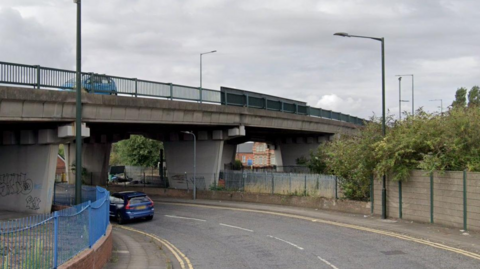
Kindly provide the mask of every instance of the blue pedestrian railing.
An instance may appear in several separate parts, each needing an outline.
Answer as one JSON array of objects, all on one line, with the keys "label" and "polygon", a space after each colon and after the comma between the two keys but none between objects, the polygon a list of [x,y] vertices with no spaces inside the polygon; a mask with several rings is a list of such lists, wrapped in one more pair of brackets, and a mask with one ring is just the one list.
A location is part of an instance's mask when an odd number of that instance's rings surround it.
[{"label": "blue pedestrian railing", "polygon": [[24,269],[37,268],[56,268],[64,263],[82,251],[93,246],[100,238],[106,234],[109,223],[109,192],[102,188],[97,187],[96,200],[87,202],[59,211],[49,214],[42,214],[14,220],[0,222],[0,268],[20,268]]},{"label": "blue pedestrian railing", "polygon": [[[95,93],[126,95],[134,97],[159,98],[170,100],[178,100],[211,103],[216,104],[254,108],[297,114],[346,122],[364,126],[364,119],[341,113],[308,106],[305,103],[273,96],[245,91],[232,91],[228,87],[220,91],[198,87],[187,86],[170,83],[158,82],[133,78],[129,78],[89,72],[82,72],[82,87],[90,92]],[[68,90],[74,90],[76,73],[75,71],[39,66],[4,62],[0,62],[0,84],[6,84],[28,86],[35,88],[50,88]],[[102,78],[106,80],[105,84],[94,82]],[[106,90],[102,85],[108,85]],[[110,85],[110,79],[114,85]]]}]

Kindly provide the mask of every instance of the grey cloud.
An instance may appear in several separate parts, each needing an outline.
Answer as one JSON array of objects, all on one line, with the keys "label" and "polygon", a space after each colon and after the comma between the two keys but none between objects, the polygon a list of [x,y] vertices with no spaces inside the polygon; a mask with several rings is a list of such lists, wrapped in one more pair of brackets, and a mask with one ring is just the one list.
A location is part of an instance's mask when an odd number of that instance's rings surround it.
[{"label": "grey cloud", "polygon": [[[83,3],[83,56],[84,68],[93,71],[197,86],[199,82],[199,53],[215,49],[218,53],[204,57],[204,87],[217,89],[223,85],[308,101],[315,106],[322,97],[335,95],[340,102],[346,100],[340,111],[367,118],[373,111],[380,115],[381,101],[380,46],[378,41],[335,37],[332,33],[342,31],[360,35],[384,36],[386,40],[386,65],[387,107],[396,112],[398,108],[398,81],[395,74],[415,73],[416,105],[435,110],[437,104],[427,101],[433,97],[445,99],[444,104],[451,103],[457,87],[465,86],[470,87],[479,83],[478,30],[480,3],[476,1],[460,0],[451,1],[433,0],[383,1],[379,0],[331,1],[225,1],[215,0],[155,1],[105,0]],[[41,64],[59,67],[74,66],[75,10],[71,0],[49,1],[8,0],[1,3],[2,10],[0,38],[12,41],[0,44],[3,55],[0,60]],[[410,99],[410,79],[404,78],[402,94]],[[25,50],[36,53],[20,53]]]}]

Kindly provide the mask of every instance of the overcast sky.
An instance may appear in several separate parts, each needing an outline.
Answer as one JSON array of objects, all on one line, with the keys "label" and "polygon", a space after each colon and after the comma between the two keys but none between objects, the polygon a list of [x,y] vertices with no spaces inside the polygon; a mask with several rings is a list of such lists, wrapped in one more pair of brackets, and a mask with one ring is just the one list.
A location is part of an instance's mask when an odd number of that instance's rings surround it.
[{"label": "overcast sky", "polygon": [[[428,101],[432,99],[443,99],[444,108],[450,105],[458,87],[470,87],[480,84],[480,1],[476,0],[294,0],[105,0],[82,0],[83,70],[101,73],[195,86],[199,86],[199,53],[214,50],[219,52],[203,56],[203,87],[219,90],[221,85],[306,101],[309,105],[337,111],[365,118],[381,112],[381,43],[374,40],[332,36],[336,32],[347,32],[354,35],[385,37],[386,63],[386,91],[387,109],[398,116],[398,74],[415,74],[415,109],[422,107],[429,111],[438,111],[440,102]],[[76,7],[72,0],[1,0],[0,5],[0,61],[23,63],[75,70],[75,41]],[[411,101],[412,77],[403,77],[402,82],[402,98]],[[411,112],[411,103],[403,103],[402,108]]]}]

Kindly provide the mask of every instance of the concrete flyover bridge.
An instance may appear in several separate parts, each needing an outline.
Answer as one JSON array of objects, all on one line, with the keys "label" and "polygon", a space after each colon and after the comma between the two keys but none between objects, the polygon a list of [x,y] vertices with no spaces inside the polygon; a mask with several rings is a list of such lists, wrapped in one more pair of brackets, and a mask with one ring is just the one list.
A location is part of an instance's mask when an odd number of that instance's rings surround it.
[{"label": "concrete flyover bridge", "polygon": [[[144,81],[134,79],[134,84],[127,84],[132,80],[109,76],[116,86],[115,95],[83,93],[82,134],[84,138],[83,163],[85,168],[94,175],[93,184],[104,185],[107,177],[111,144],[127,138],[132,134],[138,134],[164,142],[168,175],[171,187],[186,188],[188,181],[193,179],[193,136],[181,132],[192,131],[197,137],[197,174],[202,177],[207,188],[223,166],[234,161],[236,145],[248,141],[262,141],[275,148],[277,164],[281,166],[295,165],[298,157],[306,156],[322,142],[342,134],[353,134],[364,124],[360,119],[339,113],[308,107],[305,103],[282,98],[228,88],[216,91],[177,85]],[[30,190],[15,189],[23,184],[0,178],[0,201],[6,200],[6,209],[19,210],[17,201],[21,200],[24,211],[42,212],[47,211],[53,190],[53,180],[59,143],[65,144],[67,172],[75,160],[75,93],[71,91],[59,91],[66,79],[74,74],[66,70],[52,69],[42,70],[37,66],[33,66],[35,72],[30,75],[29,66],[20,65],[19,70],[28,70],[16,76],[4,76],[5,72],[19,72],[0,62],[0,83],[34,87],[25,89],[17,86],[0,86],[0,134],[2,139],[0,154],[0,175],[24,174],[31,184]],[[153,88],[160,91],[165,85],[169,86],[170,96],[147,94]],[[41,90],[37,88],[53,88],[56,90]],[[61,75],[47,75],[53,72]]]}]

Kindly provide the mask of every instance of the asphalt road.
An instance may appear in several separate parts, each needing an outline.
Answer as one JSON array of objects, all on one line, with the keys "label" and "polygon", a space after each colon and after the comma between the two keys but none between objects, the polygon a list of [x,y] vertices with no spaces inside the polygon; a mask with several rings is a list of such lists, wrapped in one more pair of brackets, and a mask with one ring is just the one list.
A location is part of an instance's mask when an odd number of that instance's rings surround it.
[{"label": "asphalt road", "polygon": [[188,257],[195,269],[238,268],[319,268],[331,269],[364,268],[392,269],[407,268],[480,268],[480,261],[459,254],[429,246],[377,234],[305,220],[259,213],[236,211],[225,209],[195,207],[157,203],[155,207],[156,213],[154,220],[130,223],[126,225],[148,233],[154,234],[171,242]]}]

